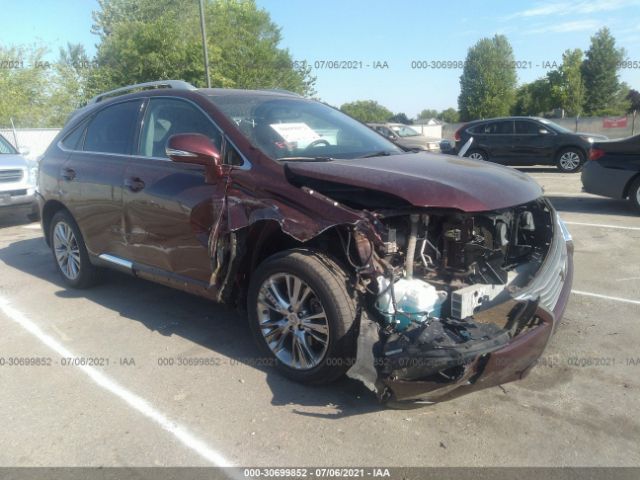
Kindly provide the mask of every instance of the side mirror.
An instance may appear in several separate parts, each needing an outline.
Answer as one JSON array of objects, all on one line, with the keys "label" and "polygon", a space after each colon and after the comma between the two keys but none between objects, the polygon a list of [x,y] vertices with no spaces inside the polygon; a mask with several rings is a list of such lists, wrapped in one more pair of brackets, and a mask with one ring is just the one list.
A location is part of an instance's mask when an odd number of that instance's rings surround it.
[{"label": "side mirror", "polygon": [[547,129],[546,129],[539,129],[539,134],[545,135],[550,133],[549,132]]},{"label": "side mirror", "polygon": [[31,150],[27,147],[21,146],[18,148],[18,152],[19,154],[24,156],[29,155],[30,151]]},{"label": "side mirror", "polygon": [[169,139],[165,150],[168,157],[174,162],[194,164],[206,166],[208,179],[221,178],[224,174],[221,155],[218,149],[208,137],[201,134],[192,133],[172,135]]}]

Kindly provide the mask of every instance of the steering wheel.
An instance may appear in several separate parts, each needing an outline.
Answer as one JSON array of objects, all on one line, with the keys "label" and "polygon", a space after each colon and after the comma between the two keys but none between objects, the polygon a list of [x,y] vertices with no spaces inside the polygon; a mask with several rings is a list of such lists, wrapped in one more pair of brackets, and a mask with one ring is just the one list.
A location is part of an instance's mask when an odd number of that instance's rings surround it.
[{"label": "steering wheel", "polygon": [[330,146],[330,142],[325,139],[320,138],[315,140],[308,145],[304,150],[305,151],[317,147],[321,145],[324,146]]}]

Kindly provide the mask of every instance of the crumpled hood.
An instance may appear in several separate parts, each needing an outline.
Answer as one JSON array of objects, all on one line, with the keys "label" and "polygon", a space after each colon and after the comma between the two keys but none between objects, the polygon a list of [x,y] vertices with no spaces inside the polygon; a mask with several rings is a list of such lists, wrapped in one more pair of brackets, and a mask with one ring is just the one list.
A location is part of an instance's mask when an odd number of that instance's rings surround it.
[{"label": "crumpled hood", "polygon": [[468,212],[477,212],[501,209],[523,204],[539,198],[543,193],[541,187],[527,175],[514,169],[482,161],[472,160],[446,155],[422,153],[411,153],[398,155],[343,160],[339,159],[325,162],[287,162],[287,169],[296,176],[322,180],[384,192],[401,198],[415,206],[438,208],[453,208]]}]

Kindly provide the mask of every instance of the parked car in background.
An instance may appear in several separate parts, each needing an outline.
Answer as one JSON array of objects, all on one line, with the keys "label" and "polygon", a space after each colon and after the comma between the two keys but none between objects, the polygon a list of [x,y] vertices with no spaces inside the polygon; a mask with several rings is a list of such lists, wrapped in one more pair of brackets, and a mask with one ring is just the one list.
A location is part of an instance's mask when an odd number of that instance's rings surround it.
[{"label": "parked car in background", "polygon": [[[23,156],[7,139],[0,135],[0,211],[14,211],[23,212],[31,219],[36,219],[38,212],[37,204],[35,193],[37,169],[35,164],[26,160]],[[27,154],[27,150],[22,150],[22,153]]]},{"label": "parked car in background", "polygon": [[589,153],[589,159],[584,166],[581,177],[584,191],[595,194],[618,199],[628,199],[640,212],[640,135],[614,141],[594,142]]},{"label": "parked car in background", "polygon": [[406,149],[410,150],[414,149],[432,152],[440,152],[440,145],[441,139],[424,136],[409,126],[398,123],[368,123],[370,127],[396,144]]},{"label": "parked car in background", "polygon": [[466,156],[473,159],[489,161],[512,166],[535,165],[554,165],[563,172],[571,173],[579,171],[583,166],[592,143],[596,136],[573,132],[547,119],[535,117],[504,117],[469,122],[458,129],[454,136],[457,152],[473,136],[473,143]]},{"label": "parked car in background", "polygon": [[322,103],[281,91],[198,89],[181,81],[166,81],[123,88],[97,97],[74,115],[48,149],[41,162],[38,191],[44,236],[61,277],[70,287],[88,287],[97,280],[100,267],[109,267],[245,309],[258,346],[282,373],[299,382],[321,383],[337,379],[354,364],[361,320],[375,323],[376,387],[380,399],[397,401],[455,396],[522,378],[533,368],[565,310],[572,284],[572,243],[569,233],[538,185],[526,174],[493,164],[421,152],[407,152],[350,117]]}]

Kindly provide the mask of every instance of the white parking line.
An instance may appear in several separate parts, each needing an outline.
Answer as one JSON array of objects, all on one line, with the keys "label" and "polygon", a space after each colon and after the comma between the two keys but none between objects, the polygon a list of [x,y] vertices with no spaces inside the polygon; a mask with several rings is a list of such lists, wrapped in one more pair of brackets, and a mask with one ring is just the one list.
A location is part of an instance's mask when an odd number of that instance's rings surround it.
[{"label": "white parking line", "polygon": [[578,222],[564,221],[565,224],[570,225],[587,226],[591,227],[604,228],[618,229],[629,230],[640,231],[640,227],[629,227],[613,225],[601,224],[595,224]]},{"label": "white parking line", "polygon": [[[195,452],[209,462],[216,466],[223,467],[231,466],[230,462],[225,459],[222,455],[210,447],[203,441],[199,439],[182,426],[176,423],[157,410],[144,399],[123,387],[93,367],[87,366],[78,366],[93,382],[122,400],[131,407],[154,422],[166,431],[170,433],[187,448]],[[23,313],[11,305],[6,298],[0,295],[0,309],[4,314],[55,352],[62,357],[77,357],[73,353],[53,338],[45,333]]]},{"label": "white parking line", "polygon": [[587,292],[576,290],[572,290],[572,293],[579,295],[587,296],[604,299],[621,302],[633,304],[640,305],[640,301],[636,300],[622,298],[599,294]]}]

